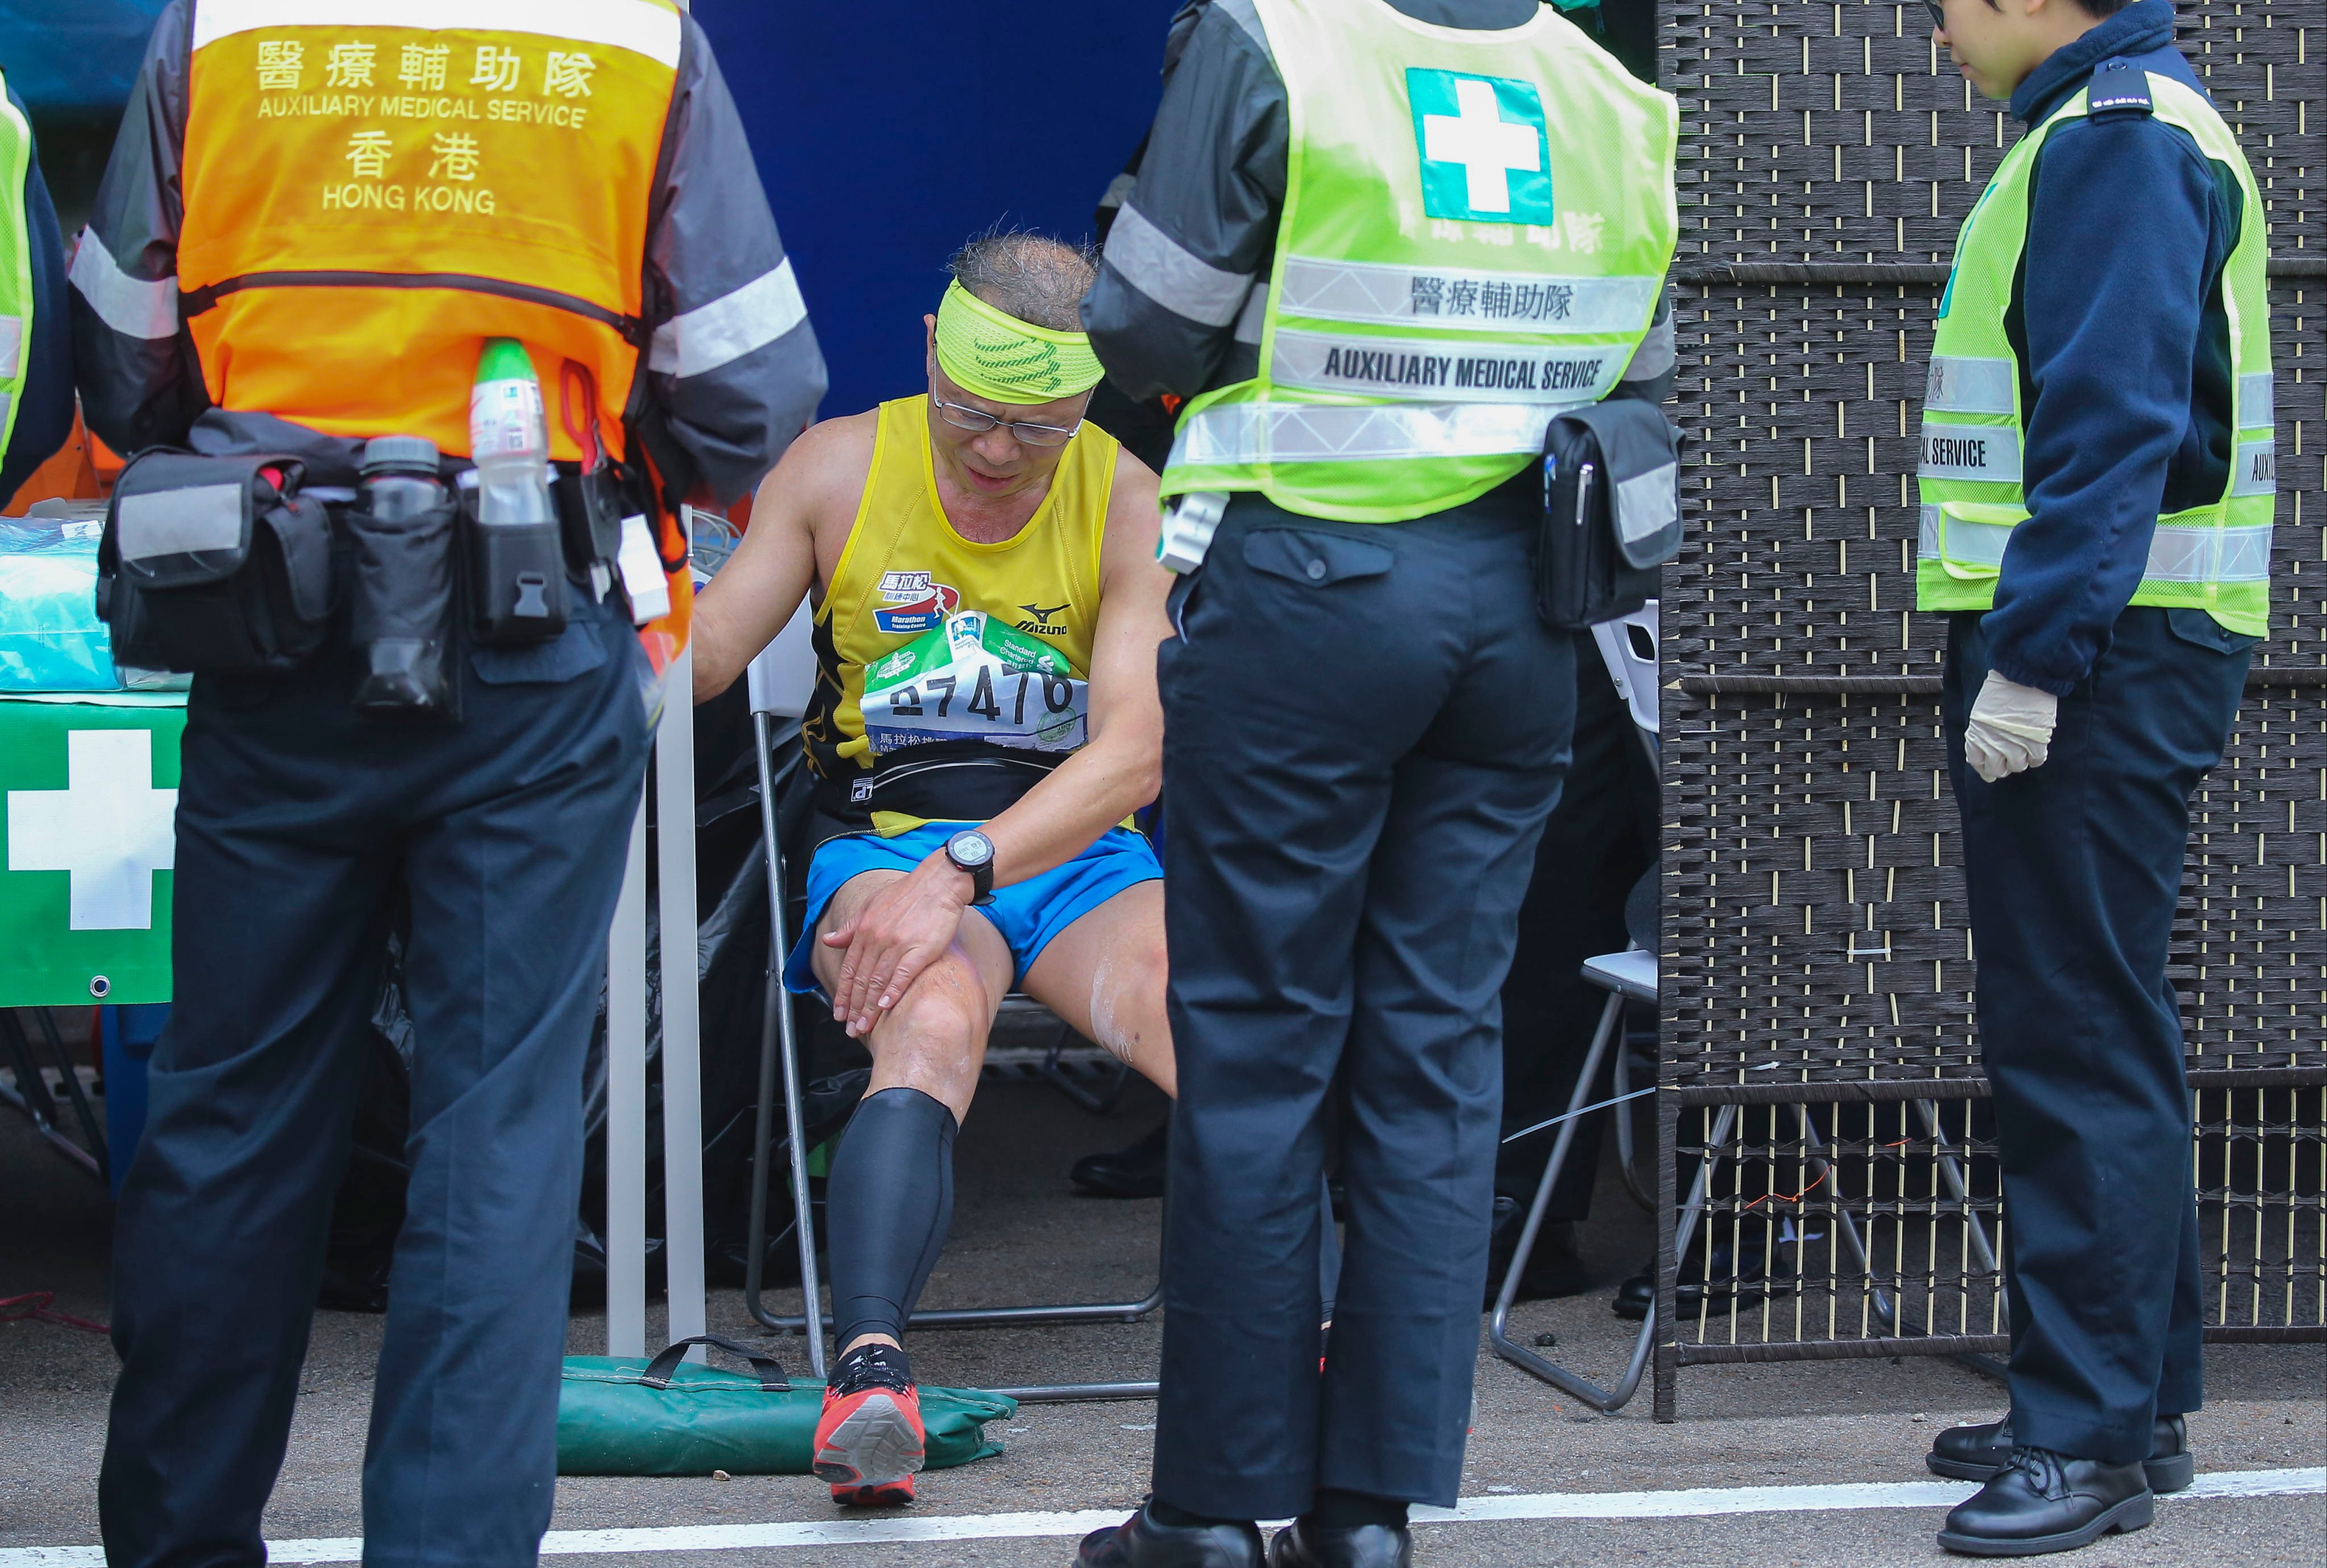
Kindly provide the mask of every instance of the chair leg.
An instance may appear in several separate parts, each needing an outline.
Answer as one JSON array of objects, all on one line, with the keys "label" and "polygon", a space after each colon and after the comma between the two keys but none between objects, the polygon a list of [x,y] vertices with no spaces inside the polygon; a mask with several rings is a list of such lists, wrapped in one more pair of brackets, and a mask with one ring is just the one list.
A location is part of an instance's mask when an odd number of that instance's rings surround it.
[{"label": "chair leg", "polygon": [[[1654,1196],[1640,1181],[1636,1167],[1635,1142],[1631,1111],[1624,1103],[1609,1107],[1615,1131],[1622,1183],[1628,1195],[1641,1209],[1653,1215],[1656,1207]],[[1627,1100],[1631,1093],[1629,1055],[1620,1040],[1612,1065],[1612,1094],[1620,1102]]]},{"label": "chair leg", "polygon": [[93,1154],[100,1179],[109,1182],[109,1153],[101,1125],[80,1082],[75,1063],[56,1025],[51,1009],[44,1007],[36,1010],[42,1031],[61,1078],[66,1095],[80,1127],[88,1150]]},{"label": "chair leg", "polygon": [[[1628,1405],[1639,1388],[1655,1344],[1659,1315],[1653,1303],[1642,1323],[1624,1375],[1612,1391],[1516,1343],[1508,1333],[1509,1311],[1563,1155],[1571,1122],[1563,1125],[1562,1143],[1555,1148],[1553,1162],[1539,1186],[1528,1227],[1497,1302],[1488,1337],[1497,1356],[1606,1414]],[[1676,1252],[1686,1253],[1702,1211],[1714,1158],[1710,1149],[1725,1143],[1735,1122],[1737,1106],[1720,1106],[1708,1139],[1708,1153],[1700,1164],[1677,1224]],[[1596,1067],[1596,1059],[1613,1030],[1612,1021],[1621,1014],[1621,998],[1612,996],[1574,1106],[1580,1106]]]},{"label": "chair leg", "polygon": [[1062,1023],[1038,1071],[1050,1083],[1083,1108],[1098,1115],[1107,1115],[1117,1106],[1134,1072],[1128,1061],[1117,1061],[1110,1087],[1097,1095],[1076,1081],[1061,1067],[1061,1057],[1067,1043],[1075,1037],[1071,1026]]},{"label": "chair leg", "polygon": [[[761,1295],[765,1245],[765,1162],[770,1140],[774,1080],[780,1057],[803,1301],[812,1310],[820,1301],[795,1018],[781,977],[788,950],[785,924],[786,893],[769,759],[770,732],[767,714],[754,713],[753,723],[771,920],[770,963],[765,993],[752,1164],[753,1183],[747,1248],[746,1308],[757,1321],[774,1329],[780,1323],[762,1307]],[[821,1381],[828,1373],[820,1316],[810,1311],[801,1320],[812,1376]]]},{"label": "chair leg", "polygon": [[6,1050],[6,1063],[15,1070],[17,1082],[14,1090],[0,1085],[0,1103],[10,1106],[28,1117],[37,1134],[64,1156],[93,1176],[104,1181],[106,1175],[98,1155],[78,1145],[57,1125],[58,1107],[14,1009],[0,1008],[0,1046]]}]

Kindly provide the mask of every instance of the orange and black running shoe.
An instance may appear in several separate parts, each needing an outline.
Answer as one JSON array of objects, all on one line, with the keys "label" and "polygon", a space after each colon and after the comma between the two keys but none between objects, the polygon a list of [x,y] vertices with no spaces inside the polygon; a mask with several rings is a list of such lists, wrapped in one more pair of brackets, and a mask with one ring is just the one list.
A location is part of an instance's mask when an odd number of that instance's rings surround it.
[{"label": "orange and black running shoe", "polygon": [[829,1378],[816,1435],[813,1474],[830,1484],[836,1502],[853,1507],[888,1507],[913,1501],[912,1474],[923,1469],[926,1457],[925,1433],[907,1355],[896,1347],[870,1343],[844,1355]]}]

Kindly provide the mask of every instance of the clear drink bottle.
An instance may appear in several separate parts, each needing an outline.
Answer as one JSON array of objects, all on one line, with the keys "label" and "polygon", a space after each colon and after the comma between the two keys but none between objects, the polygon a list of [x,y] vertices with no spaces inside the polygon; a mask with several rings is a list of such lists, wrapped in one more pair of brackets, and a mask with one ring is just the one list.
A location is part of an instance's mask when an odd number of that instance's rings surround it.
[{"label": "clear drink bottle", "polygon": [[565,564],[558,515],[552,497],[545,406],[540,384],[523,345],[511,338],[486,340],[472,386],[470,414],[472,458],[476,467],[474,524],[471,533],[472,587],[478,640],[488,646],[512,646],[543,640],[563,630],[567,612]]}]

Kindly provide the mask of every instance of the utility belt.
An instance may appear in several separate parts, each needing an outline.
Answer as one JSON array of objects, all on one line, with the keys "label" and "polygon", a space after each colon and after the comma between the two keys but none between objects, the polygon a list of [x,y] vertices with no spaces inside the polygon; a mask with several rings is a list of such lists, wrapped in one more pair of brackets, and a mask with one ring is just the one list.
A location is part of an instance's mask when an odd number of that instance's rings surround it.
[{"label": "utility belt", "polygon": [[650,493],[641,479],[610,462],[588,473],[561,471],[551,489],[556,518],[541,523],[482,525],[476,518],[475,488],[412,476],[423,501],[383,517],[378,490],[305,491],[302,462],[279,453],[213,456],[160,447],[138,455],[116,482],[99,548],[97,605],[118,665],[194,674],[256,676],[295,672],[317,658],[341,615],[364,668],[351,700],[360,712],[380,718],[458,719],[457,654],[465,646],[511,648],[547,642],[564,632],[574,593],[622,592],[636,621],[668,611],[667,590],[646,523]]},{"label": "utility belt", "polygon": [[986,821],[998,816],[1040,784],[1068,754],[1029,751],[972,740],[921,744],[884,755],[874,769],[818,779],[813,797],[816,841],[872,830],[874,811],[938,821]]}]

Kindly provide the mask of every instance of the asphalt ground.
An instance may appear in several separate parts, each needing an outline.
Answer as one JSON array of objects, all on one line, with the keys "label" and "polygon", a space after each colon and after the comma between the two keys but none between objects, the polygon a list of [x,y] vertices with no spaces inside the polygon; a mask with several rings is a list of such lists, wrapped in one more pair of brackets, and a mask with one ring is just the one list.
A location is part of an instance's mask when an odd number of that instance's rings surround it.
[{"label": "asphalt ground", "polygon": [[[1677,1423],[1654,1423],[1646,1395],[1615,1416],[1599,1416],[1485,1353],[1482,1333],[1477,1416],[1462,1490],[1472,1499],[1849,1483],[1930,1482],[1920,1459],[1937,1427],[1997,1413],[1998,1386],[1944,1358],[1684,1369]],[[1076,1198],[1064,1173],[1080,1154],[1129,1142],[1162,1117],[1162,1100],[1143,1087],[1109,1118],[1092,1116],[1040,1081],[987,1082],[959,1143],[954,1238],[924,1297],[926,1306],[1136,1299],[1153,1281],[1160,1205]],[[1933,1543],[1940,1506],[1645,1518],[1563,1518],[1423,1524],[1417,1557],[1429,1564],[1666,1563],[1836,1565],[1839,1568],[1948,1561]],[[88,1545],[98,1540],[95,1488],[114,1359],[105,1339],[51,1322],[0,1322],[0,1549]],[[1154,1409],[1151,1403],[1024,1406],[996,1435],[1007,1448],[1000,1458],[921,1477],[921,1520],[1043,1510],[1130,1510],[1145,1489]],[[272,1541],[356,1535],[360,1458],[378,1318],[318,1312],[286,1464],[266,1522]],[[0,1296],[52,1289],[60,1311],[106,1318],[109,1209],[102,1192],[0,1110]],[[2201,1472],[2264,1471],[2327,1463],[2327,1349],[2239,1346],[2209,1351],[2210,1405],[2190,1422]],[[2073,1559],[2085,1564],[2321,1563],[2327,1560],[2327,1496],[2315,1492],[2168,1501],[2151,1530],[2110,1539]],[[922,1380],[970,1386],[1147,1377],[1154,1369],[1160,1325],[1146,1323],[920,1334],[912,1347]],[[809,1478],[708,1479],[569,1478],[559,1483],[555,1530],[830,1521],[840,1516]],[[1580,1242],[1604,1288],[1585,1298],[1522,1305],[1513,1316],[1521,1339],[1551,1331],[1563,1358],[1605,1383],[1620,1374],[1634,1328],[1609,1313],[1607,1292],[1649,1252],[1650,1227],[1609,1179]],[[589,1561],[731,1568],[743,1554],[792,1565],[1064,1564],[1071,1541],[1043,1537],[599,1554]],[[735,1291],[712,1300],[712,1327],[740,1338],[755,1331]],[[576,1354],[604,1351],[603,1316],[576,1314],[570,1343]],[[805,1369],[797,1339],[778,1345],[788,1367]]]}]

